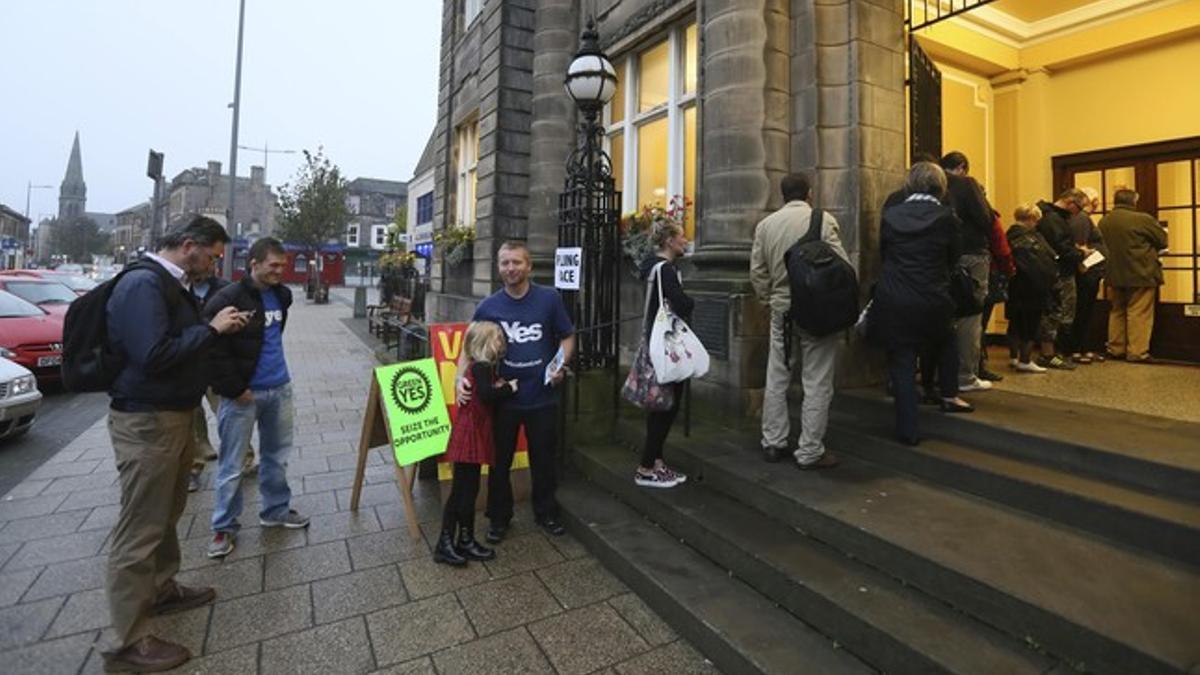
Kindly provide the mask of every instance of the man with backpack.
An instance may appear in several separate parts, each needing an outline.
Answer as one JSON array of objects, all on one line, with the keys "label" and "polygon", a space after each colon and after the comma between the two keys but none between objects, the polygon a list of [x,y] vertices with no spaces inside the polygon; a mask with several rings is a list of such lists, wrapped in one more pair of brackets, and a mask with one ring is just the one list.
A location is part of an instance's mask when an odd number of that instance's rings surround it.
[{"label": "man with backpack", "polygon": [[[767,462],[778,462],[787,450],[790,426],[787,392],[792,376],[788,363],[792,321],[798,322],[803,391],[801,430],[798,446],[793,455],[800,469],[818,469],[836,466],[840,461],[825,449],[823,442],[834,385],[838,331],[852,325],[857,315],[857,299],[848,307],[814,307],[794,316],[793,286],[800,282],[799,291],[814,299],[814,305],[839,295],[827,289],[803,288],[803,280],[789,274],[789,254],[794,268],[803,267],[807,256],[800,254],[798,244],[807,248],[808,259],[823,264],[833,263],[834,276],[850,264],[838,237],[838,224],[832,215],[813,209],[809,203],[811,185],[807,175],[791,174],[781,180],[783,207],[765,218],[756,226],[750,264],[750,278],[758,300],[770,308],[770,343],[762,415],[762,451]],[[851,317],[845,326],[819,326],[811,321],[823,322],[844,315]]]},{"label": "man with backpack", "polygon": [[[150,617],[200,606],[216,598],[213,588],[189,588],[174,582],[182,559],[175,527],[187,501],[186,485],[195,447],[194,415],[209,382],[206,353],[218,335],[240,330],[247,318],[233,309],[216,314],[207,324],[201,320],[201,309],[188,288],[189,276],[212,268],[214,258],[221,256],[228,237],[222,225],[209,218],[198,216],[163,236],[157,253],[149,253],[110,282],[74,302],[63,332],[68,354],[64,364],[64,380],[70,389],[96,388],[107,380],[111,401],[108,426],[115,454],[121,490],[121,509],[112,537],[106,588],[118,648],[104,655],[106,672],[155,672],[174,668],[191,658],[186,647],[156,638],[148,632]],[[97,348],[104,353],[99,362],[88,360]]]}]

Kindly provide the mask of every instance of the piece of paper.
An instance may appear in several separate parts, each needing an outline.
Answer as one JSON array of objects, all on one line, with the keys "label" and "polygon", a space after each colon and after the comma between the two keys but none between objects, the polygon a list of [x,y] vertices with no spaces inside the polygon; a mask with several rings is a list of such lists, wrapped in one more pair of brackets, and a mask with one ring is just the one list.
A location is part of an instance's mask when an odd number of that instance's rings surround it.
[{"label": "piece of paper", "polygon": [[562,367],[565,360],[565,355],[562,347],[560,346],[554,357],[546,367],[544,375],[544,384],[550,384],[552,378]]},{"label": "piece of paper", "polygon": [[1098,250],[1094,250],[1083,262],[1084,269],[1089,269],[1105,260],[1105,256]]}]

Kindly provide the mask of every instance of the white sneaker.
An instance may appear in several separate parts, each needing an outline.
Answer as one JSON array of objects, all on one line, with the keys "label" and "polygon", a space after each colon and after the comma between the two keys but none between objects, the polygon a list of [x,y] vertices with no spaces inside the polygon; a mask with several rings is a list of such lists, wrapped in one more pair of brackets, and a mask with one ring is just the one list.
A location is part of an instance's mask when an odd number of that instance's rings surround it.
[{"label": "white sneaker", "polygon": [[640,487],[663,488],[670,488],[677,485],[678,481],[659,472],[643,473],[640,471],[635,471],[634,483]]},{"label": "white sneaker", "polygon": [[991,382],[976,378],[973,382],[969,384],[959,386],[959,391],[961,392],[984,391],[989,390],[994,387]]},{"label": "white sneaker", "polygon": [[1010,368],[1014,369],[1018,369],[1019,361],[1017,358],[1012,358],[1009,360],[1009,364]]},{"label": "white sneaker", "polygon": [[1031,373],[1046,373],[1048,369],[1041,366],[1031,361],[1027,363],[1018,363],[1014,367],[1014,369],[1020,372]]}]

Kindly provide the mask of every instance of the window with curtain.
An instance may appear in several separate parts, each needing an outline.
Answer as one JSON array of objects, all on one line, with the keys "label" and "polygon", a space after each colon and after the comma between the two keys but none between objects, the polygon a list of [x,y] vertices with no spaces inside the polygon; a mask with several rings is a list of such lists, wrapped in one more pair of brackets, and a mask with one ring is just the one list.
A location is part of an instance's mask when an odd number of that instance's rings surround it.
[{"label": "window with curtain", "polygon": [[457,224],[473,226],[475,222],[476,200],[477,168],[479,143],[478,130],[478,120],[473,120],[461,125],[458,129],[456,136],[457,169],[456,192],[456,208]]},{"label": "window with curtain", "polygon": [[[619,86],[605,113],[608,151],[612,160],[617,189],[622,191],[622,211],[627,213],[649,204],[665,205],[676,195],[695,201],[698,44],[697,25],[693,22],[675,26],[667,31],[665,37],[625,55],[615,62]],[[695,237],[694,206],[688,209],[685,226],[689,240]]]}]

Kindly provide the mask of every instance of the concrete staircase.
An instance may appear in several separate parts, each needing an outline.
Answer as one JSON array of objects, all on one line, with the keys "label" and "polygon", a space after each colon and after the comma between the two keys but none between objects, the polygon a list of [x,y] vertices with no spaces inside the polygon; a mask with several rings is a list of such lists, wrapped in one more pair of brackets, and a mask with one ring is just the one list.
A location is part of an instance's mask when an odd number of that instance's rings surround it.
[{"label": "concrete staircase", "polygon": [[914,449],[891,441],[892,402],[871,391],[839,394],[827,440],[844,464],[830,471],[806,472],[760,460],[756,431],[717,425],[711,412],[685,439],[677,428],[668,444],[667,459],[690,474],[688,484],[669,490],[637,488],[631,480],[644,425],[628,410],[611,431],[595,419],[574,424],[571,457],[578,474],[559,490],[571,532],[723,670],[730,673],[833,673],[875,671],[913,673],[1183,673],[1200,671],[1200,426],[994,392],[979,396],[980,411],[967,417],[924,411],[921,428],[929,440]]}]

